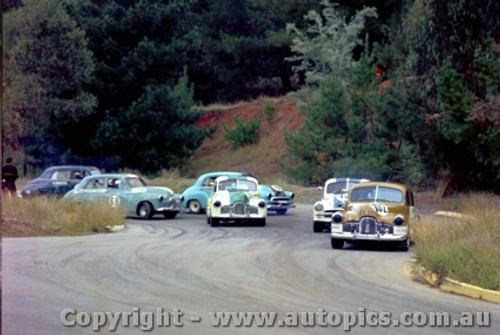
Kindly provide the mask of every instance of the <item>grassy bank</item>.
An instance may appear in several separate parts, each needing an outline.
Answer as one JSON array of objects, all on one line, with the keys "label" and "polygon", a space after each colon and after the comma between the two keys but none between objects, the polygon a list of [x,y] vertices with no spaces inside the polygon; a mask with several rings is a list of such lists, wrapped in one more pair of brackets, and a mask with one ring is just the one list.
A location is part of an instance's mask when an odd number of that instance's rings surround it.
[{"label": "grassy bank", "polygon": [[20,198],[6,199],[3,202],[3,210],[2,214],[3,224],[3,236],[43,236],[66,235],[82,235],[96,232],[105,231],[107,226],[114,225],[120,225],[124,223],[125,213],[119,210],[111,210],[107,204],[100,204],[96,203],[82,204],[50,198],[40,197],[39,198],[25,199]]},{"label": "grassy bank", "polygon": [[500,290],[500,215],[498,211],[500,207],[500,197],[484,194],[458,196],[458,205],[459,211],[466,216],[461,220],[432,217],[424,217],[414,231],[415,250],[418,261],[426,268],[447,277],[489,289]]}]

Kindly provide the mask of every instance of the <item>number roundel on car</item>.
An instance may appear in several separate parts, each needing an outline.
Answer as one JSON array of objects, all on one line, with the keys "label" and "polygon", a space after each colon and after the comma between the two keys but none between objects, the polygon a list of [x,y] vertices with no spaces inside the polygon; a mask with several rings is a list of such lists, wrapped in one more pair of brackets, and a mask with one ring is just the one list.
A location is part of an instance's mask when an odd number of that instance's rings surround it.
[{"label": "number roundel on car", "polygon": [[384,204],[378,203],[375,203],[371,204],[371,206],[374,210],[378,214],[382,216],[386,216],[388,213],[388,209],[386,205]]},{"label": "number roundel on car", "polygon": [[109,207],[115,208],[119,206],[121,201],[119,196],[115,195],[114,195],[110,197],[109,196],[108,203],[111,206]]}]

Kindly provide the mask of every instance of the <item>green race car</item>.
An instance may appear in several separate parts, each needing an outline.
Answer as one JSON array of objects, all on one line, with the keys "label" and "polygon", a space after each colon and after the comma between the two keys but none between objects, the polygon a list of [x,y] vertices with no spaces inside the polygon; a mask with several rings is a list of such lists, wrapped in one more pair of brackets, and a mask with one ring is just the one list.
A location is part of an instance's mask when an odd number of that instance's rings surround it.
[{"label": "green race car", "polygon": [[171,189],[165,187],[147,186],[145,182],[138,176],[131,174],[101,174],[84,178],[74,189],[65,194],[63,199],[81,201],[81,202],[96,201],[107,202],[111,208],[122,206],[127,210],[128,215],[135,216],[145,219],[149,219],[158,213],[162,214],[168,219],[173,219],[181,209],[180,205],[182,201],[182,197],[173,193]]}]

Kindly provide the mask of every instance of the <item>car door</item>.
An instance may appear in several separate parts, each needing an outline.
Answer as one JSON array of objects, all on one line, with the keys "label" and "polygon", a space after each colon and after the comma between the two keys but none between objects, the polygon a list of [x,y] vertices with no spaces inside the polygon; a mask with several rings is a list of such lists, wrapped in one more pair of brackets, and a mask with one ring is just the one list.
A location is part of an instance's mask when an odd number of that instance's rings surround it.
[{"label": "car door", "polygon": [[62,196],[75,186],[70,182],[71,171],[67,169],[58,169],[53,171],[50,177],[49,188],[51,193],[58,196]]},{"label": "car door", "polygon": [[75,195],[77,199],[85,202],[90,201],[107,201],[106,193],[107,191],[106,177],[95,177],[85,180],[81,186],[76,190]]}]

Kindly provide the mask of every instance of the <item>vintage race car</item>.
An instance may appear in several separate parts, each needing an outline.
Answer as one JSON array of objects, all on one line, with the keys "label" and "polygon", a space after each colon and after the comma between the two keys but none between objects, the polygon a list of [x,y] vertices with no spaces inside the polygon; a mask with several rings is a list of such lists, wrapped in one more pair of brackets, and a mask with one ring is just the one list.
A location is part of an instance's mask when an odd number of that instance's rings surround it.
[{"label": "vintage race car", "polygon": [[208,200],[206,213],[207,219],[207,223],[214,227],[218,226],[220,222],[249,223],[253,223],[264,227],[266,223],[267,210],[265,201],[260,197],[257,179],[247,176],[235,176],[231,177],[226,176],[216,178],[211,195]]},{"label": "vintage race car", "polygon": [[268,211],[275,211],[277,215],[285,215],[288,209],[295,207],[293,202],[295,196],[293,192],[289,191],[284,191],[280,186],[276,185],[268,185],[260,184],[259,187],[260,197],[266,201],[266,206]]},{"label": "vintage race car", "polygon": [[363,182],[370,181],[367,179],[345,178],[333,178],[327,180],[323,189],[323,198],[315,203],[313,209],[313,231],[317,233],[327,230],[330,231],[332,215],[337,212],[342,210],[348,196],[348,192],[353,185]]},{"label": "vintage race car", "polygon": [[61,197],[76,186],[85,177],[102,173],[97,167],[92,166],[70,165],[62,165],[60,166],[53,166],[48,168],[38,177],[27,183],[20,193],[23,198],[38,196],[50,196]]},{"label": "vintage race car", "polygon": [[351,243],[361,241],[370,241],[391,242],[398,245],[405,251],[409,249],[411,227],[418,218],[414,211],[414,200],[411,188],[403,184],[383,182],[368,182],[355,185],[350,190],[347,202],[343,211],[336,212],[332,217],[331,230],[331,246],[335,249],[342,249],[345,242]]},{"label": "vintage race car", "polygon": [[132,216],[137,216],[144,219],[150,219],[157,213],[161,213],[168,219],[173,219],[181,209],[180,205],[182,200],[181,196],[174,194],[172,190],[166,187],[147,186],[145,182],[138,176],[131,174],[103,174],[84,178],[74,189],[65,194],[63,199],[68,200],[74,200],[84,202],[96,201],[107,202],[112,208],[121,206],[125,208],[128,214]]},{"label": "vintage race car", "polygon": [[193,185],[187,189],[182,193],[183,198],[182,207],[184,209],[188,209],[192,213],[198,214],[206,210],[207,201],[213,189],[215,179],[221,176],[241,176],[245,173],[237,172],[212,172],[201,175]]}]

